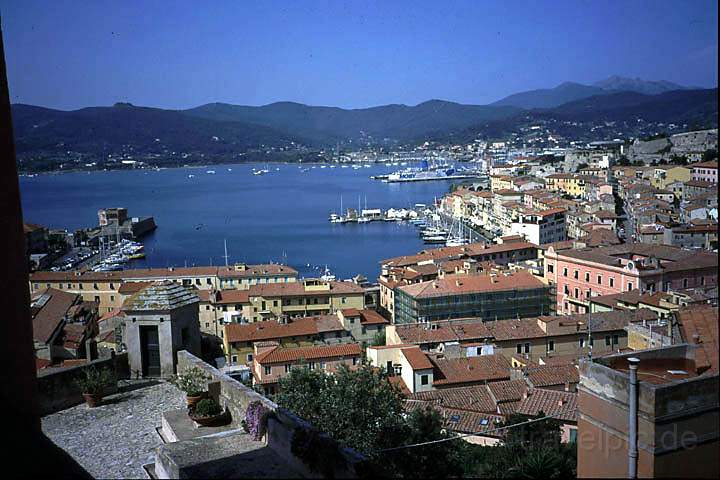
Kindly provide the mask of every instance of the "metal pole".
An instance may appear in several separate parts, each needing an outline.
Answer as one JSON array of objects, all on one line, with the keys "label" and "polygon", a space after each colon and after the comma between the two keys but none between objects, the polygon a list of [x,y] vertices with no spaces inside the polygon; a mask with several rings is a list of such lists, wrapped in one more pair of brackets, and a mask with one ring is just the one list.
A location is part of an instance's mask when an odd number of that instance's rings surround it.
[{"label": "metal pole", "polygon": [[638,391],[637,387],[638,383],[637,376],[638,365],[640,361],[637,357],[628,358],[629,366],[629,380],[630,384],[629,393],[629,425],[628,440],[629,444],[628,449],[628,478],[632,479],[637,478],[637,461],[638,457],[637,440],[638,435],[637,426],[638,400]]}]

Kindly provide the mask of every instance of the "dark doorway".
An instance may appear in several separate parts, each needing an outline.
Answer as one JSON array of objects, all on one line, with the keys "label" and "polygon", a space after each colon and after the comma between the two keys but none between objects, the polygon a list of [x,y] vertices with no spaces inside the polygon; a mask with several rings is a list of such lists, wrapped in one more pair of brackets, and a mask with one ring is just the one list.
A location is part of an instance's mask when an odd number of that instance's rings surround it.
[{"label": "dark doorway", "polygon": [[160,350],[158,330],[157,326],[140,326],[141,355],[142,361],[142,376],[157,377],[161,376],[160,359]]}]

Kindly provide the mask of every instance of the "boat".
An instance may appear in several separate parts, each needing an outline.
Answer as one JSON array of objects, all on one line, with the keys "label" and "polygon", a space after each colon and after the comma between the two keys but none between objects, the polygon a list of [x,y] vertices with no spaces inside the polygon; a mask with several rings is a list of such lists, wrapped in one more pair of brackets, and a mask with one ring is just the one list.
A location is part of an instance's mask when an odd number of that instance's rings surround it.
[{"label": "boat", "polygon": [[192,178],[196,176],[194,174],[190,174],[189,173],[188,178]]},{"label": "boat", "polygon": [[366,223],[371,221],[371,219],[367,217],[366,217],[361,216],[357,218],[357,223]]},{"label": "boat", "polygon": [[423,239],[424,243],[433,244],[442,244],[446,242],[447,241],[445,236],[431,236],[429,237],[423,237]]},{"label": "boat", "polygon": [[145,253],[141,253],[130,254],[128,258],[132,260],[141,259],[145,258]]},{"label": "boat", "polygon": [[266,172],[263,170],[255,170],[254,172],[253,170],[253,175],[262,175]]},{"label": "boat", "polygon": [[216,173],[215,170],[208,170],[207,169],[206,174],[214,174]]},{"label": "boat", "polygon": [[323,274],[319,278],[323,281],[335,281],[337,277],[333,274],[331,272],[327,266],[326,264]]}]

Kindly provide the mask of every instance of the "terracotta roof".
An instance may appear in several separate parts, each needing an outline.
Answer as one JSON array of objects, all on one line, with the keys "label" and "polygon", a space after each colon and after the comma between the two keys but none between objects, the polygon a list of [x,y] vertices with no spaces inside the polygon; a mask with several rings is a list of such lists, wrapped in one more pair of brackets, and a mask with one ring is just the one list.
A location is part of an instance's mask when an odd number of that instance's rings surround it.
[{"label": "terracotta roof", "polygon": [[566,421],[577,422],[577,393],[566,392],[544,389],[530,389],[525,399],[521,400],[517,408],[517,413],[525,415],[536,416],[541,412],[547,415],[560,414],[554,418]]},{"label": "terracotta roof", "polygon": [[512,290],[536,289],[545,287],[542,281],[527,271],[521,270],[509,274],[493,275],[486,274],[468,275],[449,275],[443,278],[399,287],[397,288],[413,298],[429,298],[450,295],[455,295]]},{"label": "terracotta roof", "polygon": [[[244,324],[233,323],[225,326],[224,333],[226,340],[231,343],[238,342],[253,342],[291,337],[310,336],[319,334],[318,321],[316,317],[306,317],[293,320],[285,324],[273,320]],[[339,324],[338,319],[334,320]],[[343,329],[340,324],[339,329]]]},{"label": "terracotta roof", "polygon": [[386,324],[390,322],[374,310],[365,309],[360,311],[361,323],[363,325]]},{"label": "terracotta roof", "polygon": [[407,396],[411,394],[411,392],[405,383],[401,376],[397,375],[395,376],[391,376],[387,377],[388,381],[392,384],[398,387],[403,394],[403,395]]},{"label": "terracotta roof", "polygon": [[349,308],[345,309],[341,309],[342,314],[346,317],[360,317],[360,312],[358,309],[354,308]]},{"label": "terracotta roof", "polygon": [[525,373],[528,380],[532,386],[538,388],[569,384],[575,384],[579,383],[579,369],[574,365],[569,365],[546,365],[525,369]]},{"label": "terracotta roof", "polygon": [[406,348],[402,348],[401,353],[403,354],[413,370],[417,370],[432,369],[433,365],[430,361],[425,353],[417,346]]},{"label": "terracotta roof", "polygon": [[58,329],[63,324],[65,316],[68,310],[75,302],[79,300],[79,295],[65,292],[53,288],[49,288],[40,293],[33,298],[31,305],[32,322],[33,332],[33,339],[41,343],[48,343]]},{"label": "terracotta roof", "polygon": [[216,304],[234,304],[249,303],[249,290],[221,290],[217,292],[217,297]]},{"label": "terracotta roof", "polygon": [[483,435],[486,431],[494,430],[486,436],[497,438],[503,437],[503,431],[494,431],[499,425],[504,420],[503,416],[486,413],[481,413],[473,411],[461,410],[444,407],[429,402],[414,400],[406,400],[404,404],[405,410],[409,412],[419,409],[424,409],[429,408],[437,410],[443,418],[443,426],[448,430],[460,433],[471,433]]},{"label": "terracotta roof", "polygon": [[462,258],[473,257],[483,255],[489,255],[531,248],[537,248],[537,245],[527,242],[514,242],[499,244],[488,245],[479,242],[455,247],[443,247],[424,250],[414,255],[396,257],[380,261],[381,264],[387,266],[407,266],[432,260],[455,258]]},{"label": "terracotta roof", "polygon": [[24,233],[27,233],[32,232],[39,229],[43,229],[44,227],[40,225],[29,223],[24,223],[23,226]]},{"label": "terracotta roof", "polygon": [[259,355],[254,359],[261,364],[284,363],[295,362],[302,359],[306,360],[348,358],[359,357],[362,353],[361,345],[354,343],[343,344],[289,348],[285,348],[277,347]]},{"label": "terracotta roof", "polygon": [[700,348],[696,349],[695,356],[696,368],[700,374],[704,369],[715,375],[718,371],[718,308],[707,305],[699,305],[695,306],[688,306],[678,311],[677,318],[685,342],[692,344],[697,344]]},{"label": "terracotta roof", "polygon": [[132,269],[110,272],[100,272],[84,271],[78,276],[78,271],[62,271],[58,272],[48,271],[40,271],[31,273],[30,277],[31,281],[75,281],[79,279],[89,281],[95,280],[100,281],[106,280],[147,279],[159,279],[181,277],[203,277],[216,276],[221,273],[225,276],[234,276],[239,277],[244,276],[259,275],[266,271],[270,274],[282,274],[286,273],[292,276],[297,275],[297,271],[290,267],[283,265],[270,264],[272,265],[248,265],[244,273],[240,271],[227,272],[231,267],[200,266],[194,267],[172,267],[164,268]]},{"label": "terracotta roof", "polygon": [[452,408],[467,410],[472,410],[478,412],[494,413],[498,410],[495,402],[489,392],[486,385],[475,385],[475,386],[452,388],[446,388],[422,392],[418,392],[408,395],[408,399],[430,402],[436,405]]},{"label": "terracotta roof", "polygon": [[130,295],[139,291],[149,286],[154,282],[151,281],[130,281],[126,282],[123,282],[118,289],[118,293],[125,295]]},{"label": "terracotta roof", "polygon": [[35,358],[36,367],[36,371],[41,369],[50,367],[53,363],[49,360],[37,358]]},{"label": "terracotta roof", "polygon": [[710,161],[695,163],[694,163],[688,166],[691,168],[708,168],[713,169],[711,168],[717,169],[718,167],[718,161],[716,160],[712,160]]},{"label": "terracotta roof", "polygon": [[484,355],[473,357],[448,359],[430,358],[435,366],[433,385],[439,386],[468,383],[476,383],[497,380],[509,379],[510,375],[510,363],[503,355]]},{"label": "terracotta roof", "polygon": [[231,277],[244,277],[267,276],[297,276],[298,271],[286,265],[274,264],[258,264],[256,265],[245,265],[243,269],[237,269],[233,266],[227,267],[218,267],[217,271],[217,275],[224,278]]},{"label": "terracotta roof", "polygon": [[488,383],[487,387],[495,402],[501,403],[518,401],[522,399],[523,395],[528,389],[527,383],[521,379],[516,380],[512,380],[492,382]]}]

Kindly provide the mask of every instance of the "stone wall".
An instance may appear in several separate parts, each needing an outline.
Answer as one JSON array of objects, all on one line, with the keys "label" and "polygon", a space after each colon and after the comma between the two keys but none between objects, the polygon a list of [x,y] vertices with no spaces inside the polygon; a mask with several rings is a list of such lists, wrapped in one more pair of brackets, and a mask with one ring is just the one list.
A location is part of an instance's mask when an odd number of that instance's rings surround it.
[{"label": "stone wall", "polygon": [[[113,355],[109,358],[99,359],[86,364],[75,366],[40,370],[37,375],[39,407],[41,416],[47,415],[65,409],[83,402],[82,392],[75,384],[75,379],[81,376],[83,371],[91,367],[100,368],[111,368],[115,373],[115,379],[129,379],[129,370],[127,353]],[[107,390],[106,394],[116,393],[118,385],[115,384]]]},{"label": "stone wall", "polygon": [[[232,426],[240,428],[245,416],[246,409],[251,402],[259,401],[275,414],[269,419],[265,439],[267,445],[292,467],[297,471],[310,478],[319,478],[320,474],[310,471],[301,459],[292,454],[291,449],[293,436],[296,428],[308,429],[312,427],[309,423],[225,374],[196,357],[186,351],[179,351],[177,355],[178,361],[178,374],[188,367],[197,366],[207,373],[212,378],[208,383],[208,390],[211,396],[217,399],[220,405],[229,409],[232,419]],[[342,465],[338,465],[335,470],[334,478],[350,478],[357,477],[355,466],[364,460],[363,456],[350,449],[341,449],[341,455],[347,461]]]}]

